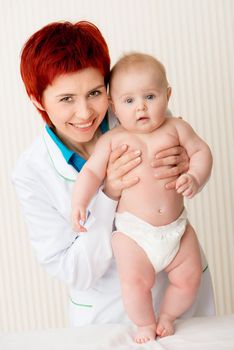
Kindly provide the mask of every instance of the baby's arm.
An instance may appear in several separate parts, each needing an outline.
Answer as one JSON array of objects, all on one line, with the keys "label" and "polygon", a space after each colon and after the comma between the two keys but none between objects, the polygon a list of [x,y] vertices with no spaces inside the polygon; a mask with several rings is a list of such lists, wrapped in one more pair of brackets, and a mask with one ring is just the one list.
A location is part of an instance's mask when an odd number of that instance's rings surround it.
[{"label": "baby's arm", "polygon": [[85,222],[86,220],[86,210],[89,203],[103,181],[106,175],[106,170],[108,162],[111,149],[111,145],[110,140],[109,133],[105,133],[97,142],[93,153],[87,161],[78,175],[74,187],[72,198],[72,221],[74,229],[84,233],[86,230],[80,223],[80,221]]},{"label": "baby's arm", "polygon": [[210,177],[212,166],[212,155],[209,147],[195,132],[189,124],[184,121],[180,119],[174,119],[175,124],[179,137],[180,143],[186,150],[190,159],[189,169],[188,169],[187,173],[183,174],[177,179],[176,184],[176,191],[186,197],[191,198],[200,191]]}]

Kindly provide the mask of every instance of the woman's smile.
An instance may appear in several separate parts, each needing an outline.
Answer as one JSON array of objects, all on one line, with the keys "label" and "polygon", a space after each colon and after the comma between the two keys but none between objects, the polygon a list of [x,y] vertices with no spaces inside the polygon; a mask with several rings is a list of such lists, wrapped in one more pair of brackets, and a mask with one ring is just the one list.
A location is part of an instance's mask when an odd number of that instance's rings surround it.
[{"label": "woman's smile", "polygon": [[95,119],[92,120],[92,121],[84,123],[68,123],[77,129],[81,129],[83,131],[89,131],[92,127],[94,125]]}]

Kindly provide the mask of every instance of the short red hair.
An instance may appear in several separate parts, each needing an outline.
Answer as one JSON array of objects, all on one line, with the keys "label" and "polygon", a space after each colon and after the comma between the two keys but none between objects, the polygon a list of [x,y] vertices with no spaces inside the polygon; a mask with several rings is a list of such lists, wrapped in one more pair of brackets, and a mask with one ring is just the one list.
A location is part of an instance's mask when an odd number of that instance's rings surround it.
[{"label": "short red hair", "polygon": [[[77,71],[84,68],[93,67],[98,69],[103,74],[106,85],[108,81],[110,69],[110,58],[108,48],[106,42],[98,28],[92,23],[85,21],[81,21],[74,24],[70,22],[55,22],[47,25],[32,35],[25,44],[22,50],[20,70],[23,81],[28,95],[34,97],[40,104],[42,101],[42,95],[47,86],[51,84],[56,77],[60,75]],[[50,120],[46,112],[38,109],[46,123],[51,124]]]}]

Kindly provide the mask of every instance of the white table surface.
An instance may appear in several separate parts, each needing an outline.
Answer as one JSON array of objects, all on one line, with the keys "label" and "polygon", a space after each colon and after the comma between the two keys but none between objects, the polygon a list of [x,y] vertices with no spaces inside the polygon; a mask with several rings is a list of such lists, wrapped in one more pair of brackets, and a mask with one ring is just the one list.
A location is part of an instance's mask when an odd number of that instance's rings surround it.
[{"label": "white table surface", "polygon": [[176,333],[172,336],[149,342],[143,345],[135,344],[132,339],[135,330],[133,326],[129,326],[117,324],[101,325],[93,325],[72,329],[68,328],[26,332],[9,334],[0,334],[0,349],[5,350],[99,350],[158,350],[234,350],[234,314],[220,317],[193,318],[188,320],[181,320],[177,322],[176,329]]}]

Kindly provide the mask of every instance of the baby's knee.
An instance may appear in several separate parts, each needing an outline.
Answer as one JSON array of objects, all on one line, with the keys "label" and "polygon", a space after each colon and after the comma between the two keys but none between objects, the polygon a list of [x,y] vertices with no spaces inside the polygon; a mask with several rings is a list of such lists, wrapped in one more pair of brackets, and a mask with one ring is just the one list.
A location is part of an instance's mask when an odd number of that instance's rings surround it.
[{"label": "baby's knee", "polygon": [[154,283],[153,282],[151,277],[147,276],[147,273],[144,275],[143,275],[137,272],[132,272],[134,273],[130,273],[123,278],[121,282],[122,282],[122,285],[126,292],[128,290],[133,290],[144,293],[152,288]]},{"label": "baby's knee", "polygon": [[193,267],[188,273],[184,275],[181,282],[184,289],[188,290],[188,292],[195,293],[199,287],[200,285],[202,273],[202,270],[200,266],[196,266],[198,267]]}]

